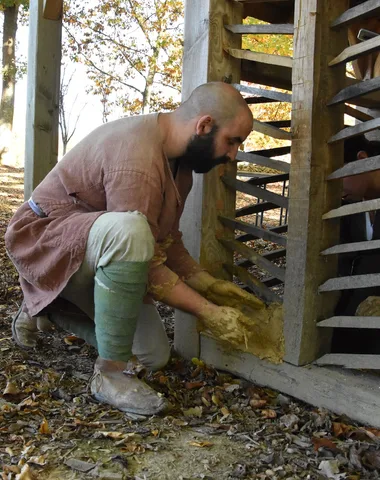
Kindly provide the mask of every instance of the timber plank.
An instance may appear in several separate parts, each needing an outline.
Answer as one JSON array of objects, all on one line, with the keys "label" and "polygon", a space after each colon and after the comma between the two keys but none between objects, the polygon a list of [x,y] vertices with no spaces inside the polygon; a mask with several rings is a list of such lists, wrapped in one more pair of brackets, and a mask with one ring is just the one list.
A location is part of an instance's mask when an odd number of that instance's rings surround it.
[{"label": "timber plank", "polygon": [[337,170],[328,176],[328,180],[338,179],[363,173],[373,171],[380,169],[380,155],[375,156],[362,159],[346,164],[341,168]]},{"label": "timber plank", "polygon": [[219,342],[208,336],[201,334],[201,359],[216,368],[244,378],[249,381],[264,387],[271,388],[320,408],[328,409],[339,415],[344,414],[359,422],[380,428],[379,377],[370,373],[347,370],[335,367],[324,367],[310,364],[306,367],[298,367],[285,362],[278,365],[260,359],[248,353],[228,350]]},{"label": "timber plank", "polygon": [[270,290],[267,286],[250,274],[243,268],[238,266],[225,265],[225,268],[233,275],[239,278],[239,280],[247,286],[253,293],[261,298],[268,303],[282,303],[282,299],[276,294]]},{"label": "timber plank", "polygon": [[329,106],[347,102],[355,98],[380,90],[380,77],[374,77],[376,78],[361,81],[353,85],[347,86],[331,99],[327,104]]},{"label": "timber plank", "polygon": [[255,131],[270,137],[278,139],[287,140],[291,140],[292,136],[291,132],[286,131],[276,127],[264,122],[259,121],[255,119],[253,121],[253,131]]},{"label": "timber plank", "polygon": [[293,35],[294,30],[294,26],[291,24],[280,24],[258,25],[254,25],[240,24],[238,25],[225,25],[225,28],[233,33],[238,34],[286,34]]},{"label": "timber plank", "polygon": [[257,213],[259,213],[270,210],[280,208],[275,203],[271,202],[263,202],[252,205],[249,205],[238,209],[237,208],[235,216],[240,217]]},{"label": "timber plank", "polygon": [[361,19],[373,17],[380,13],[380,6],[378,0],[369,0],[362,3],[345,11],[344,13],[340,15],[331,23],[331,27],[334,28],[340,27],[354,23]]},{"label": "timber plank", "polygon": [[330,67],[339,65],[356,59],[360,57],[380,50],[380,35],[360,43],[350,46],[346,48],[336,57],[328,64]]},{"label": "timber plank", "polygon": [[380,317],[370,316],[371,317],[353,316],[335,316],[318,322],[318,327],[349,328],[360,328],[373,329],[380,328]]},{"label": "timber plank", "polygon": [[262,63],[266,63],[271,65],[275,65],[283,67],[292,68],[292,58],[290,57],[278,55],[261,53],[262,52],[256,52],[249,50],[230,48],[226,47],[225,50],[228,53],[233,57],[239,59],[244,59],[250,61],[256,61]]},{"label": "timber plank", "polygon": [[258,178],[256,177],[251,178],[246,182],[252,185],[265,185],[273,183],[282,182],[289,180],[289,174],[285,173],[286,174],[270,175],[267,176]]},{"label": "timber plank", "polygon": [[233,84],[235,89],[242,93],[246,93],[251,95],[255,95],[281,102],[286,102],[291,103],[292,99],[291,94],[269,90],[238,84]]},{"label": "timber plank", "polygon": [[[236,239],[237,241],[244,242],[260,238],[253,234],[245,234],[243,235],[237,236]],[[287,231],[288,226],[289,225],[286,224],[275,227],[273,227],[269,229],[264,229],[275,233],[286,233]]]},{"label": "timber plank", "polygon": [[254,151],[250,152],[246,152],[249,153],[259,155],[265,157],[273,157],[286,155],[290,153],[291,151],[291,146],[287,146],[285,147],[277,147],[269,149],[259,150]]},{"label": "timber plank", "polygon": [[227,248],[240,254],[248,259],[260,268],[267,271],[273,276],[282,282],[286,281],[285,280],[285,269],[275,265],[270,261],[260,255],[251,248],[235,240],[230,240],[218,239]]},{"label": "timber plank", "polygon": [[360,354],[351,354],[335,353],[333,354],[327,354],[316,360],[315,363],[317,365],[331,365],[340,366],[344,368],[353,369],[361,369],[376,370],[380,370],[380,355]]},{"label": "timber plank", "polygon": [[374,287],[380,286],[380,274],[375,273],[375,274],[356,275],[341,277],[332,278],[328,280],[321,285],[318,290],[320,292],[328,292],[342,290],[361,288]]},{"label": "timber plank", "polygon": [[228,227],[232,229],[236,229],[248,233],[255,235],[257,238],[261,238],[281,245],[286,246],[286,237],[283,236],[269,230],[244,222],[230,218],[221,216],[219,218],[222,223]]},{"label": "timber plank", "polygon": [[277,160],[256,154],[257,153],[249,153],[238,151],[238,152],[236,157],[237,161],[242,161],[265,166],[284,172],[289,173],[290,171],[290,164],[281,160]]},{"label": "timber plank", "polygon": [[249,184],[248,182],[242,181],[225,176],[221,176],[224,183],[235,190],[240,191],[245,193],[256,197],[276,204],[281,207],[288,208],[288,204],[289,202],[288,198],[272,192],[268,190]]},{"label": "timber plank", "polygon": [[320,255],[330,255],[337,254],[350,253],[362,251],[367,251],[371,250],[380,249],[380,240],[371,240],[369,241],[355,242],[336,245],[327,249],[322,251]]},{"label": "timber plank", "polygon": [[372,120],[374,117],[356,108],[354,108],[349,105],[345,105],[345,114],[346,114],[350,116],[363,122],[370,120]]},{"label": "timber plank", "polygon": [[[362,96],[352,98],[350,101],[351,104],[366,108],[378,108],[380,105],[380,91],[369,93]],[[345,81],[345,87],[353,86],[362,82],[362,80],[358,80],[348,76],[346,76]]]},{"label": "timber plank", "polygon": [[245,97],[245,101],[246,101],[248,105],[253,104],[257,104],[272,103],[277,101],[278,100],[269,99],[265,97],[260,97],[260,96],[258,97]]},{"label": "timber plank", "polygon": [[375,118],[372,120],[370,120],[351,127],[344,128],[330,138],[328,141],[329,145],[345,139],[349,138],[365,133],[378,129],[380,126],[380,118]]},{"label": "timber plank", "polygon": [[43,5],[43,17],[46,19],[56,21],[61,19],[62,18],[63,6],[63,0],[44,0]]},{"label": "timber plank", "polygon": [[291,91],[292,89],[292,68],[264,63],[257,59],[253,63],[253,61],[243,59],[241,62],[241,80],[255,84],[259,84]]},{"label": "timber plank", "polygon": [[331,210],[323,215],[322,218],[324,220],[336,218],[340,218],[342,217],[359,213],[372,211],[380,209],[380,199],[375,199],[373,200],[363,201],[342,206],[338,208]]}]

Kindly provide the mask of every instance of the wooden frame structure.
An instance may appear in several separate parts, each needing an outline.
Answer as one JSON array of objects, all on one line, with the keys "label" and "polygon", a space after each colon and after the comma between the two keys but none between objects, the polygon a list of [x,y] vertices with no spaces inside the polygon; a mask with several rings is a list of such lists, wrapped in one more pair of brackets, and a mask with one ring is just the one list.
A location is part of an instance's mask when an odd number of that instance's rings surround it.
[{"label": "wooden frame structure", "polygon": [[[207,81],[228,81],[245,95],[249,104],[278,101],[292,103],[291,133],[281,129],[289,124],[255,122],[255,129],[274,137],[292,140],[292,165],[271,157],[291,151],[289,147],[257,152],[239,152],[238,159],[274,168],[282,173],[266,180],[243,182],[236,179],[236,168],[221,166],[204,176],[197,176],[184,213],[182,227],[186,245],[193,256],[215,276],[229,279],[233,274],[254,291],[256,287],[269,303],[278,299],[269,286],[285,282],[284,309],[286,355],[283,364],[275,365],[247,353],[227,351],[212,338],[197,332],[195,318],[182,312],[176,312],[175,347],[185,358],[199,357],[221,369],[230,371],[257,383],[277,389],[315,405],[348,415],[357,420],[380,427],[380,407],[377,376],[336,367],[380,369],[379,356],[334,355],[329,353],[332,328],[363,325],[376,326],[377,317],[333,317],[339,289],[360,285],[380,285],[379,276],[336,278],[337,254],[344,251],[357,251],[379,247],[377,241],[340,245],[337,219],[356,210],[365,211],[380,209],[380,199],[362,203],[350,208],[340,207],[340,179],[346,176],[380,168],[380,158],[376,157],[343,167],[342,139],[379,128],[380,121],[346,104],[373,107],[379,100],[380,80],[360,82],[345,77],[345,62],[372,51],[380,51],[380,43],[375,38],[356,47],[346,47],[347,39],[346,26],[371,12],[378,13],[378,1],[367,0],[366,5],[349,9],[348,0],[190,0],[186,2],[183,80],[183,98],[187,97],[196,86]],[[57,161],[58,143],[58,102],[61,42],[62,0],[31,0],[25,192],[26,198]],[[245,212],[235,212],[235,193],[241,188],[264,201],[248,209],[251,213],[289,207],[289,224],[267,230],[241,220]],[[241,34],[294,34],[294,59],[242,50]],[[262,238],[276,243],[280,248],[266,257],[256,254],[243,243],[252,238]],[[260,187],[274,181],[288,181],[290,175],[290,197],[274,194]],[[242,268],[247,264],[255,264],[267,269],[271,277],[258,283]],[[353,116],[362,123],[343,131],[343,113]],[[244,25],[242,21],[247,14],[272,23],[267,25]],[[286,271],[271,262],[287,253]],[[241,253],[246,259],[239,264],[233,265],[233,251]],[[291,93],[261,88],[261,85],[287,90]],[[236,238],[235,229],[245,232]],[[259,86],[242,85],[242,80]]]}]

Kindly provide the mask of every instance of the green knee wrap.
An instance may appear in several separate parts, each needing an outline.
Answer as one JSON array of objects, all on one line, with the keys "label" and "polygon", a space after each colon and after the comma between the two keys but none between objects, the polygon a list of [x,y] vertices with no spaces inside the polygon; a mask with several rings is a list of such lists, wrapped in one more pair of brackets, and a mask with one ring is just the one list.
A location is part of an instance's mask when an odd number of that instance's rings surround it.
[{"label": "green knee wrap", "polygon": [[103,358],[118,361],[128,361],[132,355],[132,346],[137,320],[146,290],[149,262],[115,262],[103,267],[98,268],[95,277],[94,301],[95,305],[95,329],[99,355]]}]

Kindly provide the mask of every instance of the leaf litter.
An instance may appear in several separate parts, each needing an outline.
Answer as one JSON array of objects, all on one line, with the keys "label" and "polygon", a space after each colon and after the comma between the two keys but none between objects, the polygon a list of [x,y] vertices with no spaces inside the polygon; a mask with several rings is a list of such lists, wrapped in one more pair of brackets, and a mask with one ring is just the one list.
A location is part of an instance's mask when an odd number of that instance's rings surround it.
[{"label": "leaf litter", "polygon": [[[147,380],[154,388],[169,399],[173,409],[164,417],[135,418],[94,401],[86,388],[96,354],[93,349],[68,333],[42,334],[36,351],[24,352],[12,344],[10,322],[21,300],[16,273],[5,254],[4,245],[0,243],[0,259],[4,267],[0,277],[0,480],[72,480],[89,478],[130,480],[257,479],[317,480],[326,478],[355,480],[380,478],[380,430],[365,427],[321,409],[317,409],[272,390],[260,387],[216,370],[195,358],[191,363],[174,356],[165,370],[149,375]],[[11,214],[21,200],[19,190],[0,216],[0,235],[1,239]],[[166,322],[170,337],[172,310],[160,305],[159,309]],[[11,175],[19,174],[19,170],[0,167],[0,173]]]}]

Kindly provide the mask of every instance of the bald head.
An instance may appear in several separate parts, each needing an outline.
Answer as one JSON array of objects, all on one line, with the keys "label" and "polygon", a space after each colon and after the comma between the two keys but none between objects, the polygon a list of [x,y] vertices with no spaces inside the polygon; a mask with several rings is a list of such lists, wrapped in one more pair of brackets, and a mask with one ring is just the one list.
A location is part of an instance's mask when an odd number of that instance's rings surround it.
[{"label": "bald head", "polygon": [[244,115],[252,121],[252,114],[247,104],[239,92],[235,88],[228,84],[221,82],[211,82],[199,86],[193,91],[188,99],[176,110],[183,120],[188,121],[192,119],[206,115],[210,115],[214,120],[216,125],[220,127],[237,117],[237,115]]}]

